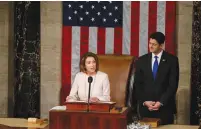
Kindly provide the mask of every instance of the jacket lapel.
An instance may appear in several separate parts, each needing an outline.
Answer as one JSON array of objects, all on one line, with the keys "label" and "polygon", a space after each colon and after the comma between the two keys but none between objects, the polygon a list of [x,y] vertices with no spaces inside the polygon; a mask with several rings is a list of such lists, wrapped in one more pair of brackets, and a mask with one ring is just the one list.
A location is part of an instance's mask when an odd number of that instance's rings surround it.
[{"label": "jacket lapel", "polygon": [[152,69],[152,53],[149,53],[148,56],[148,63],[147,61],[148,69],[148,73],[151,75],[149,75],[152,79],[153,82],[154,80]]},{"label": "jacket lapel", "polygon": [[165,51],[163,51],[159,65],[157,72],[155,81],[157,81],[160,76],[160,75],[162,71],[163,70],[164,70],[165,63],[167,59],[166,60],[166,55]]}]

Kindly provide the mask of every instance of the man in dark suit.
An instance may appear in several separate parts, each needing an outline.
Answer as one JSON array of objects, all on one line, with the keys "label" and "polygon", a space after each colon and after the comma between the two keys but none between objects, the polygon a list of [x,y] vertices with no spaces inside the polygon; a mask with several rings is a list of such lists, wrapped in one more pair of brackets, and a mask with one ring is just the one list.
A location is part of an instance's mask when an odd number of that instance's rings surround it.
[{"label": "man in dark suit", "polygon": [[163,50],[164,43],[165,41],[165,37],[163,33],[159,32],[156,32],[150,35],[149,46],[150,53],[144,55],[140,57],[139,58],[136,63],[136,68],[134,82],[135,89],[136,93],[136,97],[138,102],[140,116],[142,117],[156,118],[160,118],[162,122],[162,124],[172,124],[174,121],[174,115],[176,112],[176,105],[175,98],[178,87],[179,73],[179,67],[178,58],[175,56],[170,54]]}]

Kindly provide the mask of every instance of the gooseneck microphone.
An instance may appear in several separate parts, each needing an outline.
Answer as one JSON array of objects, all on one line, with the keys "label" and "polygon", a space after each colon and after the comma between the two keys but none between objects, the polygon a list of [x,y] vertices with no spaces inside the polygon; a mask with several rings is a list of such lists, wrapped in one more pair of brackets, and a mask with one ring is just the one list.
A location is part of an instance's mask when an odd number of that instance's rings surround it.
[{"label": "gooseneck microphone", "polygon": [[87,111],[89,112],[89,106],[90,94],[91,88],[91,84],[93,80],[93,79],[90,75],[88,78],[89,87],[88,96],[88,109],[87,107],[88,110]]}]

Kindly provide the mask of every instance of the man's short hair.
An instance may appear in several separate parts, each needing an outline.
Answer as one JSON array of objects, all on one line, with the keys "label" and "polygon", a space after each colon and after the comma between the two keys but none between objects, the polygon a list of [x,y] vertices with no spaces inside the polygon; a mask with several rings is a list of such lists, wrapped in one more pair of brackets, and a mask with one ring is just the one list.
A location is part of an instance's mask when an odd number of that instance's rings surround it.
[{"label": "man's short hair", "polygon": [[155,32],[151,34],[149,38],[155,39],[160,45],[164,43],[165,41],[165,35],[161,32]]}]

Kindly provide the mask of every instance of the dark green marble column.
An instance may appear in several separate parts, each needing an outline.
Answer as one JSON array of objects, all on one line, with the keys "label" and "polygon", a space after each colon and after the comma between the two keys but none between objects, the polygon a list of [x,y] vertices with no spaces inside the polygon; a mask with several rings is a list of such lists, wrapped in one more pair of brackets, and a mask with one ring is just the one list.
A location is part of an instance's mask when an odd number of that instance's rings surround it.
[{"label": "dark green marble column", "polygon": [[31,2],[25,1],[23,2],[15,2],[14,5],[15,14],[14,15],[14,51],[15,55],[14,62],[15,62],[14,69],[15,76],[14,99],[14,117],[26,118],[31,117],[40,117],[40,2],[33,1]]},{"label": "dark green marble column", "polygon": [[193,15],[192,32],[192,53],[191,70],[191,108],[190,123],[193,124],[198,124],[201,117],[201,109],[198,108],[198,104],[201,104],[201,2],[193,2]]}]

